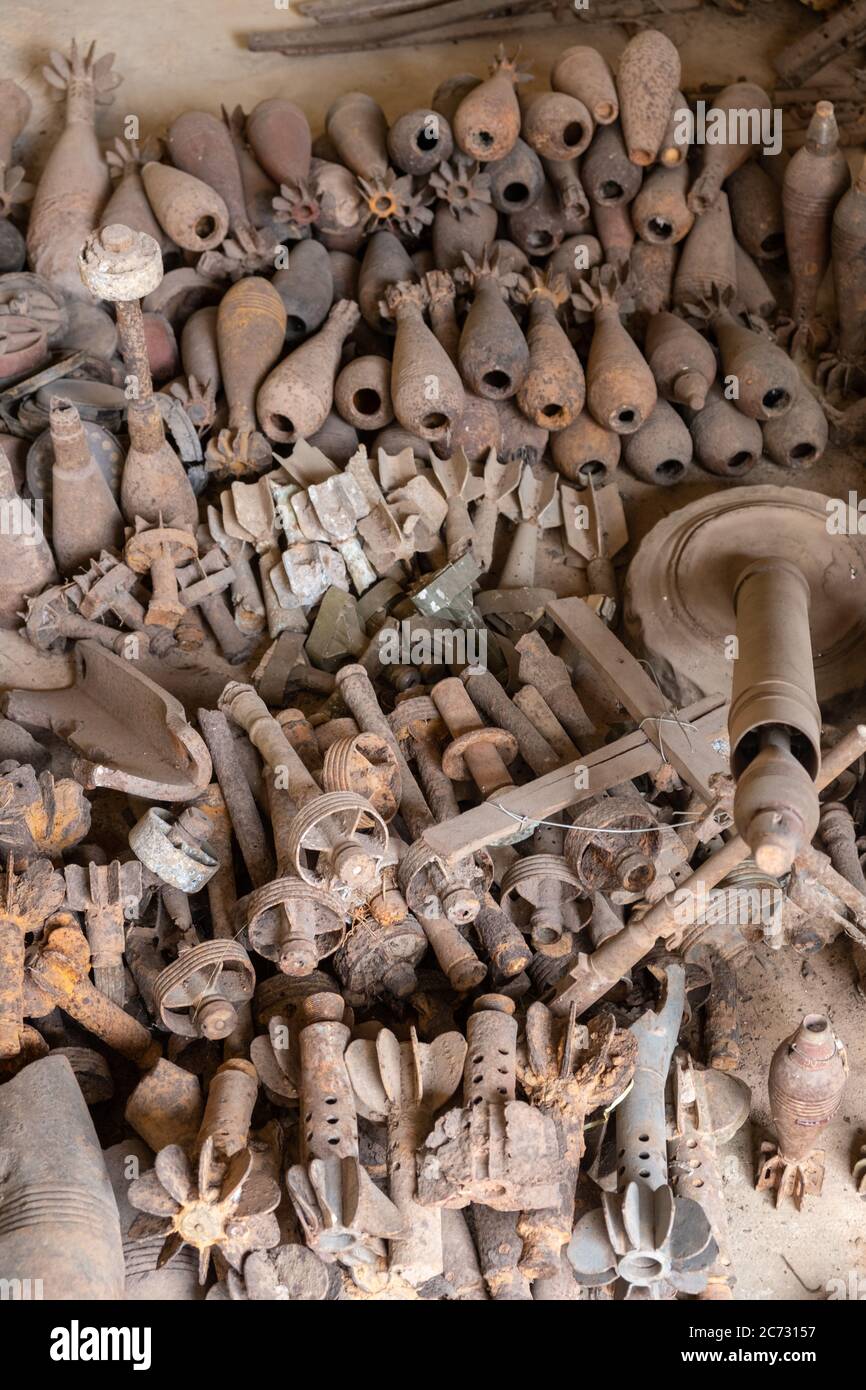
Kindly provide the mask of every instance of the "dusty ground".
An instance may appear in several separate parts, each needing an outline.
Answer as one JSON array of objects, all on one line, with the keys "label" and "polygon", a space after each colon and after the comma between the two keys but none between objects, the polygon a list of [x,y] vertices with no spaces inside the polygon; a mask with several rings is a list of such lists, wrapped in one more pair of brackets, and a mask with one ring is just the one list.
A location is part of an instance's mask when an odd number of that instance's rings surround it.
[{"label": "dusty ground", "polygon": [[[866,1205],[859,1202],[850,1180],[850,1159],[866,1135],[866,1006],[855,992],[848,948],[843,941],[805,964],[791,953],[761,952],[742,973],[743,1076],[753,1088],[753,1117],[726,1151],[724,1166],[739,1298],[800,1300],[826,1297],[828,1280],[860,1277],[866,1298]],[[242,103],[246,111],[265,96],[288,95],[306,109],[316,131],[331,100],[350,89],[369,90],[391,115],[423,102],[441,78],[456,71],[483,71],[490,45],[482,42],[290,61],[277,54],[251,54],[244,47],[244,34],[254,28],[286,27],[294,19],[264,0],[151,0],[145,5],[117,4],[117,0],[25,0],[4,0],[0,22],[0,75],[20,81],[34,101],[34,114],[22,152],[37,166],[61,122],[39,70],[51,48],[65,48],[73,35],[117,53],[116,68],[125,78],[114,105],[101,114],[99,130],[106,142],[121,131],[126,114],[138,114],[143,134],[160,129],[183,109],[198,106],[212,111]],[[766,1069],[773,1051],[805,1011],[826,1011],[849,1049],[853,1076],[841,1112],[826,1135],[827,1171],[824,1195],[798,1216],[791,1208],[776,1213],[769,1196],[752,1191],[753,1162],[767,1123]],[[681,47],[685,86],[747,78],[772,82],[769,54],[815,21],[792,0],[756,1],[753,17],[731,19],[712,10],[661,24]],[[633,544],[661,514],[715,487],[717,483],[698,474],[672,491],[650,489],[623,474]],[[831,451],[820,464],[797,475],[799,485],[841,496],[863,479],[862,464]],[[525,38],[522,56],[543,76],[564,44],[562,32]],[[566,41],[592,43],[614,58],[625,39],[621,28],[569,25]],[[751,475],[749,482],[791,481],[768,463]]]}]

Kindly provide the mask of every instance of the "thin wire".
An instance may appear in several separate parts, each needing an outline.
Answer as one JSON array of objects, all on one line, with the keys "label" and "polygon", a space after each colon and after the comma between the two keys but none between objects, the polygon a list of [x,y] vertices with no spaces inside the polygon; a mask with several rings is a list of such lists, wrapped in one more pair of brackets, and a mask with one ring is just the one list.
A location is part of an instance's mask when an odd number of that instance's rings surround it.
[{"label": "thin wire", "polygon": [[656,825],[630,828],[609,828],[560,822],[532,817],[522,813],[513,812],[499,803],[492,801],[488,803],[524,826],[547,826],[568,830],[575,829],[599,834],[620,835],[645,835],[657,830],[674,832],[688,825],[700,823],[706,818],[701,815],[690,815],[684,812],[674,812],[674,815],[689,816],[676,824],[660,823]]},{"label": "thin wire", "polygon": [[661,687],[656,671],[648,660],[637,658],[638,664],[644,667],[648,670],[661,697],[668,707],[667,711],[658,715],[645,717],[638,726],[642,731],[644,724],[653,720],[658,724],[659,753],[667,762],[667,757],[664,747],[661,725],[663,720],[676,723],[683,731],[691,749],[695,748],[688,729],[696,727],[689,721],[684,721],[678,711],[670,709],[670,704]]},{"label": "thin wire", "polygon": [[634,1086],[635,1082],[633,1078],[624,1090],[610,1105],[605,1108],[602,1115],[599,1119],[589,1122],[584,1125],[584,1130],[586,1130],[598,1127],[605,1123],[614,1109],[618,1107],[631,1092]]}]

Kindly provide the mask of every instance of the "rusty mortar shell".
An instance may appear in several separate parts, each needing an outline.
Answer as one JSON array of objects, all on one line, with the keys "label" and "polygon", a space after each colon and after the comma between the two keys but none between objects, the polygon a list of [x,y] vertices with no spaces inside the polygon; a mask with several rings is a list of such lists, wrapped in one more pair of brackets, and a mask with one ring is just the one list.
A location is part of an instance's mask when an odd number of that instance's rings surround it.
[{"label": "rusty mortar shell", "polygon": [[563,209],[551,184],[545,179],[538,196],[531,205],[509,214],[507,224],[508,237],[526,257],[537,257],[550,254],[558,248],[567,234],[580,232],[586,220]]},{"label": "rusty mortar shell", "polygon": [[702,409],[706,401],[707,394],[717,375],[716,357],[706,338],[677,315],[663,312],[654,316],[648,323],[645,344],[646,359],[655,378],[659,392],[665,399],[698,411]]},{"label": "rusty mortar shell", "polygon": [[207,112],[192,110],[185,112],[171,123],[166,136],[166,146],[173,165],[208,186],[222,199],[228,214],[230,232],[243,243],[252,244],[254,232],[248,213],[240,169],[232,136],[223,121]]},{"label": "rusty mortar shell", "polygon": [[141,176],[150,203],[160,225],[173,242],[185,250],[198,253],[214,249],[224,241],[229,231],[229,215],[225,202],[213,189],[196,177],[169,166],[152,161],[142,166]]},{"label": "rusty mortar shell", "polygon": [[[455,452],[462,450],[470,463],[479,463],[487,459],[491,450],[498,454],[501,448],[502,432],[500,418],[496,403],[470,393],[464,393],[464,407],[450,434],[449,447]],[[477,510],[475,521],[477,539]]]},{"label": "rusty mortar shell", "polygon": [[512,979],[528,967],[532,959],[532,952],[519,929],[488,892],[484,897],[481,909],[473,926],[498,978]]},{"label": "rusty mortar shell", "polygon": [[467,670],[463,672],[461,677],[475,706],[483,711],[494,724],[506,730],[517,740],[519,753],[537,777],[543,776],[560,766],[560,761],[556,753],[533,723],[508,696],[499,681],[488,671],[473,673]]},{"label": "rusty mortar shell", "polygon": [[810,842],[818,826],[818,796],[815,782],[821,763],[820,739],[821,717],[815,693],[815,677],[809,623],[809,589],[800,569],[787,561],[771,560],[749,564],[737,579],[732,596],[737,619],[738,658],[735,664],[728,724],[732,771],[737,781],[733,811],[738,830],[749,845],[760,869],[776,874],[787,871],[799,847]]},{"label": "rusty mortar shell", "polygon": [[485,1283],[492,1301],[532,1301],[531,1284],[519,1268],[524,1242],[518,1231],[518,1213],[499,1211],[474,1202],[471,1208],[479,1259]]},{"label": "rusty mortar shell", "polygon": [[122,79],[111,71],[113,56],[106,53],[96,60],[94,43],[83,53],[73,39],[69,58],[53,52],[50,64],[43,71],[51,85],[66,91],[65,123],[46,160],[32,200],[26,235],[28,264],[36,274],[50,281],[73,300],[87,300],[89,296],[76,273],[80,247],[99,222],[99,214],[110,194],[110,177],[95,129],[96,107],[112,102],[111,92]]},{"label": "rusty mortar shell", "polygon": [[441,763],[441,743],[446,731],[436,706],[428,695],[401,700],[389,717],[389,724],[395,736],[402,743],[408,740],[411,752],[426,799],[435,820],[439,823],[450,819],[459,814],[459,808],[451,780],[444,773]]},{"label": "rusty mortar shell", "polygon": [[711,297],[714,288],[723,294],[727,291],[737,293],[737,275],[733,231],[728,200],[724,193],[719,193],[714,203],[699,216],[682,244],[674,281],[673,300],[677,308]]},{"label": "rusty mortar shell", "polygon": [[677,167],[685,163],[690,146],[688,141],[683,138],[683,114],[688,108],[688,103],[682,91],[678,89],[674,95],[669,114],[667,126],[661,142],[658,157],[659,164],[667,168]]},{"label": "rusty mortar shell", "polygon": [[465,411],[465,394],[460,375],[448,353],[422,318],[426,295],[422,286],[404,282],[390,287],[385,296],[389,311],[396,318],[397,330],[391,367],[390,384],[395,416],[401,426],[421,438],[434,441],[446,440]]},{"label": "rusty mortar shell", "polygon": [[553,90],[569,94],[584,103],[591,113],[596,123],[606,125],[616,120],[619,114],[619,99],[612,72],[602,54],[594,48],[585,46],[573,46],[566,49],[557,60],[551,72],[550,81]]},{"label": "rusty mortar shell", "polygon": [[619,464],[622,443],[620,434],[600,426],[585,408],[567,428],[554,433],[550,441],[551,455],[557,471],[570,481],[583,484],[590,482],[600,484],[609,480]]},{"label": "rusty mortar shell", "polygon": [[467,92],[455,110],[452,120],[452,128],[455,141],[460,150],[474,159],[485,162],[503,158],[513,146],[520,133],[521,115],[515,88],[520,78],[515,61],[506,58],[502,49],[491,67],[491,76]]},{"label": "rusty mortar shell", "polygon": [[149,1069],[161,1055],[160,1045],[145,1028],[121,1008],[99,992],[86,976],[91,957],[85,939],[76,927],[59,925],[41,940],[36,954],[30,963],[31,980],[50,1007],[59,1006],[87,1030],[144,1070]]},{"label": "rusty mortar shell", "polygon": [[601,264],[603,258],[602,247],[598,238],[587,233],[582,233],[566,238],[548,259],[547,267],[554,275],[565,275],[572,289],[576,289],[594,267]]},{"label": "rusty mortar shell", "polygon": [[29,1288],[35,1275],[39,1282],[38,1298],[95,1300],[122,1299],[124,1292],[124,1262],[118,1213],[100,1145],[87,1106],[71,1066],[65,1057],[49,1056],[33,1062],[0,1088],[0,1123],[4,1136],[4,1181],[3,1218],[0,1224],[0,1264],[4,1277]]},{"label": "rusty mortar shell", "polygon": [[330,106],[325,119],[326,131],[340,160],[359,177],[369,180],[384,177],[390,165],[387,143],[388,124],[382,108],[369,95],[359,92],[349,92],[340,97]]},{"label": "rusty mortar shell", "polygon": [[522,331],[503,297],[505,292],[494,274],[482,274],[462,329],[459,347],[460,376],[471,391],[488,399],[499,401],[514,395],[524,380],[529,367],[529,349]]},{"label": "rusty mortar shell", "polygon": [[687,208],[686,198],[689,176],[688,165],[684,162],[671,167],[659,165],[646,177],[631,206],[631,216],[634,229],[642,240],[652,243],[678,244],[689,234],[695,219],[694,214]]},{"label": "rusty mortar shell", "polygon": [[[23,133],[32,112],[32,103],[30,98],[21,86],[10,79],[0,80],[0,163],[3,167],[4,173],[11,173],[13,165],[13,149],[16,142]],[[0,210],[5,216],[7,209],[0,199]],[[9,192],[0,185],[0,194]]]},{"label": "rusty mortar shell", "polygon": [[819,100],[809,125],[806,141],[790,160],[783,178],[782,201],[786,249],[793,290],[791,317],[796,327],[807,326],[815,317],[819,291],[830,262],[833,216],[837,205],[850,186],[850,174],[847,160],[839,145],[839,133],[832,103]]},{"label": "rusty mortar shell", "polygon": [[358,1157],[357,1117],[351,1083],[343,1056],[352,1033],[343,1021],[345,1008],[341,995],[317,993],[304,998],[299,1009],[301,1023],[299,1038],[302,1112],[301,1143],[304,1160]]},{"label": "rusty mortar shell", "polygon": [[334,383],[334,405],[342,418],[358,430],[376,430],[386,427],[395,417],[390,393],[391,363],[388,358],[372,355],[364,355],[355,358],[341,370]]},{"label": "rusty mortar shell", "polygon": [[161,1058],[151,1070],[144,1074],[131,1092],[124,1111],[124,1119],[155,1153],[169,1144],[178,1144],[185,1148],[191,1149],[200,1128],[203,1112],[202,1092],[198,1077],[171,1061]]},{"label": "rusty mortar shell", "polygon": [[120,549],[123,537],[123,519],[110,487],[91,450],[78,411],[71,402],[61,397],[52,397],[49,412],[49,426],[53,450],[52,481],[52,548],[61,573],[67,575],[87,565],[91,557],[104,549]]},{"label": "rusty mortar shell", "polygon": [[762,422],[764,451],[778,466],[793,469],[817,462],[821,459],[827,447],[829,428],[826,416],[820,403],[805,384],[801,383],[799,391],[791,408],[784,415]]},{"label": "rusty mortar shell", "polygon": [[748,316],[770,320],[776,311],[776,299],[758,265],[735,239],[734,247],[737,276],[737,304],[740,310]]},{"label": "rusty mortar shell", "polygon": [[307,442],[313,447],[319,449],[333,462],[340,467],[344,466],[358,450],[359,439],[356,431],[332,411],[326,419],[322,427],[309,437]]},{"label": "rusty mortar shell", "polygon": [[540,159],[532,147],[519,137],[506,157],[483,166],[483,176],[487,181],[492,206],[496,211],[508,215],[529,209],[537,202],[545,185],[545,173]]},{"label": "rusty mortar shell", "polygon": [[524,280],[522,297],[529,302],[529,322],[525,333],[530,357],[529,370],[517,393],[517,402],[522,412],[538,426],[554,431],[566,428],[583,409],[586,391],[583,369],[577,354],[557,318],[557,308],[568,300],[568,292],[564,278],[543,276],[535,271],[528,280]]},{"label": "rusty mortar shell", "polygon": [[284,98],[274,97],[259,102],[246,119],[245,134],[256,159],[261,167],[276,184],[280,185],[307,178],[310,171],[311,153],[311,134],[306,115],[296,104]]},{"label": "rusty mortar shell", "polygon": [[307,438],[323,426],[332,407],[334,383],[338,372],[343,344],[358,322],[359,310],[355,303],[343,300],[333,306],[323,327],[275,367],[265,379],[256,396],[256,413],[263,432],[271,439],[290,444],[299,436]]},{"label": "rusty mortar shell", "polygon": [[522,133],[524,139],[537,155],[554,160],[571,160],[581,155],[589,145],[594,132],[594,121],[590,112],[581,100],[564,92],[551,91],[533,96],[527,103],[523,112]]},{"label": "rusty mortar shell", "polygon": [[[544,158],[541,162],[548,181],[555,194],[570,229],[576,232],[584,230],[589,224],[591,211],[589,201],[582,183],[577,160],[557,160]],[[577,226],[578,222],[584,225]]]},{"label": "rusty mortar shell", "polygon": [[[761,144],[760,127],[763,112],[772,113],[772,103],[766,92],[759,85],[749,82],[739,82],[724,88],[713,100],[713,109],[730,128],[733,113],[745,111],[749,113],[748,128],[750,138],[743,142],[726,140],[723,144],[705,144],[702,148],[701,169],[690,190],[688,200],[690,208],[698,215],[704,214],[714,205],[723,185],[729,176],[750,158],[755,148]],[[751,120],[752,115],[759,118],[755,121]]]},{"label": "rusty mortar shell", "polygon": [[617,304],[604,291],[594,304],[594,326],[586,373],[587,392],[586,399],[589,411],[599,425],[622,435],[633,433],[649,418],[657,399],[655,380],[640,350],[622,323]]},{"label": "rusty mortar shell", "polygon": [[785,239],[781,191],[776,183],[757,161],[753,159],[748,161],[732,174],[726,182],[732,220],[737,240],[749,255],[760,261],[777,259],[785,253]]},{"label": "rusty mortar shell", "polygon": [[[308,239],[299,242],[292,248],[288,268],[277,270],[271,282],[281,298],[286,314],[286,340],[289,345],[294,345],[314,332],[323,324],[334,298],[354,298],[357,286],[354,281],[335,294],[334,257],[337,253],[329,253],[318,240]],[[353,259],[356,277],[359,267]]]},{"label": "rusty mortar shell", "polygon": [[478,958],[471,945],[454,924],[445,917],[434,917],[419,913],[415,914],[423,930],[440,968],[446,976],[452,988],[458,993],[464,993],[477,987],[486,976],[487,968]]},{"label": "rusty mortar shell", "polygon": [[244,1058],[234,1058],[222,1064],[211,1080],[201,1124],[196,1138],[195,1151],[200,1152],[206,1141],[212,1140],[216,1157],[227,1159],[244,1149],[247,1144],[252,1115],[258,1093],[258,1075],[252,1063]]},{"label": "rusty mortar shell", "polygon": [[799,392],[801,380],[799,369],[786,352],[764,336],[740,324],[725,309],[713,315],[713,329],[720,352],[723,377],[736,379],[737,391],[734,401],[738,409],[753,419],[764,420],[783,415],[789,410]]},{"label": "rusty mortar shell", "polygon": [[762,452],[762,437],[760,424],[738,410],[733,401],[727,399],[719,385],[713,383],[707,394],[706,403],[696,412],[687,411],[687,417],[692,436],[696,461],[709,472],[722,476],[739,477],[747,473],[760,459]]},{"label": "rusty mortar shell", "polygon": [[[632,278],[640,293],[644,294],[644,281],[633,268],[632,257],[643,250],[649,249],[648,244],[635,240],[635,232],[628,205],[624,203],[607,205],[593,204],[593,222],[603,247],[603,262],[626,270],[631,267]],[[655,251],[665,247],[655,247]]]},{"label": "rusty mortar shell", "polygon": [[630,204],[636,196],[641,186],[642,176],[640,168],[630,161],[619,122],[596,128],[592,141],[583,157],[581,164],[581,178],[588,197],[593,206],[610,206],[622,203]]},{"label": "rusty mortar shell", "polygon": [[362,730],[380,735],[387,741],[396,755],[401,776],[401,794],[400,811],[413,839],[417,839],[435,822],[422,791],[410,769],[398,741],[380,707],[373,685],[364,667],[359,664],[351,664],[341,668],[336,677],[337,687],[346,705]]},{"label": "rusty mortar shell", "polygon": [[644,333],[647,322],[653,315],[670,310],[673,304],[673,289],[679,254],[678,246],[665,243],[654,244],[638,239],[633,245],[628,264],[629,284],[633,307],[630,321],[633,332]]},{"label": "rusty mortar shell", "polygon": [[[477,262],[496,237],[498,219],[493,204],[488,168],[459,154],[444,163],[430,177],[430,188],[438,195],[432,227],[432,248],[435,268],[442,271],[464,270],[464,252]],[[534,167],[531,160],[524,162],[521,172],[525,178]],[[506,167],[503,161],[496,168]]]},{"label": "rusty mortar shell", "polygon": [[405,248],[395,235],[387,231],[377,231],[369,238],[361,265],[358,283],[357,300],[361,315],[370,328],[377,332],[392,335],[396,332],[396,323],[382,308],[388,286],[406,281],[413,281],[417,278],[415,268]]},{"label": "rusty mortar shell", "polygon": [[637,477],[660,486],[670,486],[682,480],[693,458],[693,443],[691,433],[673,407],[664,399],[659,399],[645,423],[635,432],[624,437],[623,444],[623,458],[630,471]]},{"label": "rusty mortar shell", "polygon": [[474,999],[466,1025],[467,1048],[463,1082],[463,1103],[468,1110],[477,1103],[504,1104],[516,1098],[516,1054],[518,1030],[514,1001],[501,994],[487,994]]},{"label": "rusty mortar shell", "polygon": [[453,151],[453,137],[448,120],[440,112],[427,108],[421,108],[403,114],[393,123],[387,134],[387,147],[391,162],[400,171],[417,176],[429,174],[444,160],[449,160]]},{"label": "rusty mortar shell", "polygon": [[136,141],[115,138],[113,149],[106,150],[106,159],[112,175],[116,180],[114,189],[99,218],[99,227],[120,224],[153,237],[160,245],[163,255],[174,249],[174,244],[160,226],[150,206],[141,176],[141,165],[147,158]]},{"label": "rusty mortar shell", "polygon": [[[280,295],[271,283],[257,275],[241,279],[230,287],[221,299],[217,312],[217,336],[222,382],[229,408],[229,429],[243,434],[255,431],[257,423],[255,410],[257,394],[280,356],[285,338],[286,310]],[[270,461],[270,451],[263,442],[263,460]]]},{"label": "rusty mortar shell", "polygon": [[[205,391],[210,390],[215,396],[221,388],[222,382],[218,344],[218,306],[207,306],[194,312],[186,321],[181,332],[180,341],[181,362],[188,381],[193,378]],[[199,424],[188,405],[187,410],[194,424]]]},{"label": "rusty mortar shell", "polygon": [[506,730],[484,725],[463,683],[455,676],[438,682],[432,689],[431,696],[452,736],[452,741],[445,750],[442,763],[443,771],[453,780],[464,780],[467,772],[475,783],[482,797],[488,798],[504,787],[513,785],[507,766],[517,755],[517,741]]},{"label": "rusty mortar shell", "polygon": [[866,267],[864,263],[864,248],[866,244],[866,161],[865,159],[852,186],[839,200],[834,211],[832,230],[832,263],[838,322],[838,354],[847,361],[858,361],[866,351],[866,322],[860,310],[866,288]]},{"label": "rusty mortar shell", "polygon": [[785,1162],[798,1163],[814,1151],[825,1129],[839,1108],[847,1079],[845,1048],[834,1034],[827,1018],[817,1014],[808,1014],[796,1030],[778,1046],[771,1063],[768,1080],[770,1111],[778,1142],[778,1154]]},{"label": "rusty mortar shell", "polygon": [[620,104],[620,116],[629,158],[636,166],[647,167],[655,162],[668,126],[671,107],[679,87],[681,72],[679,52],[670,39],[658,30],[644,29],[629,40],[620,57],[617,81]]}]

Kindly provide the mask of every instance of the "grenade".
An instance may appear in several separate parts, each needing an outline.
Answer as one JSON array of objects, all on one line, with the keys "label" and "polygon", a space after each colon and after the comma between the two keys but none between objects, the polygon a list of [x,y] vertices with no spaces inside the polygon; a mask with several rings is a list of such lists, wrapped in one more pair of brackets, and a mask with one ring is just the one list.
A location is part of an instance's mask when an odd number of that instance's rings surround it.
[{"label": "grenade", "polygon": [[683,243],[674,283],[673,299],[676,307],[708,297],[716,286],[720,292],[737,290],[737,276],[734,240],[727,195],[720,193],[715,203],[698,217]]},{"label": "grenade", "polygon": [[333,400],[333,390],[343,344],[358,322],[359,310],[355,303],[343,300],[334,305],[323,327],[272,370],[259,389],[256,401],[256,412],[262,429],[268,438],[288,443],[300,436],[307,438],[321,428],[330,412]]},{"label": "grenade", "polygon": [[610,267],[601,267],[573,298],[575,307],[593,311],[594,329],[587,370],[587,405],[596,423],[619,434],[633,433],[645,423],[656,404],[657,392],[654,378],[638,347],[621,322],[616,300],[620,285]]},{"label": "grenade", "polygon": [[583,408],[585,397],[584,373],[577,354],[557,319],[557,309],[569,299],[565,278],[547,275],[533,268],[528,277],[521,277],[519,296],[529,307],[529,319],[526,335],[529,352],[529,370],[517,393],[517,402],[522,412],[538,426],[557,432],[570,424]]},{"label": "grenade", "polygon": [[479,161],[499,160],[509,153],[520,133],[521,114],[515,88],[522,76],[518,71],[515,61],[505,58],[504,51],[501,47],[491,68],[491,76],[467,93],[455,111],[452,123],[454,137],[457,145],[464,153]]},{"label": "grenade", "polygon": [[425,290],[420,286],[405,282],[390,287],[385,294],[387,309],[396,318],[397,330],[391,369],[391,394],[397,419],[403,428],[425,439],[445,440],[462,416],[465,408],[465,395],[460,376],[447,352],[424,321]]},{"label": "grenade", "polygon": [[717,367],[715,355],[706,338],[677,315],[669,313],[658,313],[648,323],[645,344],[646,357],[660,392],[667,400],[699,410],[704,406],[707,393],[716,377]]},{"label": "grenade", "polygon": [[562,476],[576,483],[586,484],[591,482],[597,485],[607,481],[618,465],[622,446],[620,435],[597,424],[585,408],[566,429],[554,433],[551,442],[551,453],[555,467]]},{"label": "grenade", "polygon": [[777,1144],[763,1143],[757,1189],[775,1188],[777,1207],[790,1194],[799,1210],[806,1195],[820,1195],[824,1176],[824,1153],[816,1147],[824,1130],[839,1108],[847,1079],[847,1056],[844,1046],[833,1033],[827,1018],[820,1015],[807,1015],[794,1033],[778,1047],[771,1062],[768,1081],[771,1116],[777,1137]]},{"label": "grenade", "polygon": [[659,31],[648,29],[639,33],[629,41],[621,55],[617,79],[622,127],[630,160],[636,165],[645,167],[655,162],[668,125],[672,104],[679,87],[681,72],[679,52],[670,39]]},{"label": "grenade", "polygon": [[[698,215],[706,212],[715,202],[726,179],[748,159],[761,140],[759,132],[754,144],[750,141],[743,143],[727,141],[720,144],[706,143],[703,147],[702,168],[690,191],[688,201],[690,209]],[[721,114],[721,119],[729,125],[729,112],[744,111],[749,112],[749,130],[753,129],[752,115],[758,115],[760,125],[761,113],[772,109],[770,98],[762,88],[751,82],[740,82],[726,87],[714,100],[713,111]]]},{"label": "grenade", "polygon": [[635,432],[626,436],[623,442],[623,458],[632,473],[643,480],[661,486],[670,486],[682,479],[692,459],[693,447],[692,437],[688,429],[672,406],[666,400],[660,399],[644,425]]},{"label": "grenade", "polygon": [[781,193],[776,183],[755,160],[750,160],[730,176],[726,185],[732,219],[737,239],[749,255],[759,260],[777,259],[785,253],[785,241]]},{"label": "grenade", "polygon": [[791,315],[793,326],[792,348],[820,344],[821,332],[815,324],[818,293],[829,263],[833,215],[838,202],[850,186],[848,162],[838,145],[839,135],[832,103],[818,102],[808,128],[806,142],[792,157],[784,173],[782,199],[786,246],[793,288]]},{"label": "grenade", "polygon": [[90,448],[78,411],[72,403],[59,397],[53,397],[50,405],[49,424],[54,456],[52,471],[52,546],[60,571],[67,576],[87,565],[91,557],[104,549],[120,549],[123,543],[123,519],[110,487]]},{"label": "grenade", "polygon": [[687,163],[683,162],[673,167],[658,166],[647,177],[631,206],[631,216],[636,233],[644,240],[651,243],[679,243],[689,234],[695,219],[686,202],[689,174]]},{"label": "grenade", "polygon": [[194,176],[168,166],[151,161],[142,167],[142,178],[148,198],[162,228],[179,247],[192,252],[202,252],[216,248],[224,241],[229,229],[229,215],[225,202],[213,189]]},{"label": "grenade", "polygon": [[564,51],[552,69],[550,81],[552,90],[569,94],[585,104],[597,124],[606,125],[616,120],[619,114],[619,100],[612,72],[603,56],[594,48],[583,46],[573,46]]},{"label": "grenade", "polygon": [[52,66],[42,70],[50,85],[66,91],[66,115],[64,128],[43,169],[32,204],[26,237],[28,261],[33,271],[51,281],[73,298],[89,299],[78,272],[78,254],[85,239],[98,223],[99,215],[110,194],[110,178],[94,129],[96,106],[112,102],[111,93],[122,79],[111,71],[112,56],[94,59],[94,44],[82,55],[73,39],[69,60],[58,54],[52,56]]},{"label": "grenade", "polygon": [[436,192],[438,200],[432,227],[433,256],[436,270],[451,271],[464,268],[463,254],[469,254],[474,261],[478,261],[496,237],[498,217],[492,202],[489,173],[484,167],[458,153],[451,161],[445,161],[430,177],[430,187]]}]

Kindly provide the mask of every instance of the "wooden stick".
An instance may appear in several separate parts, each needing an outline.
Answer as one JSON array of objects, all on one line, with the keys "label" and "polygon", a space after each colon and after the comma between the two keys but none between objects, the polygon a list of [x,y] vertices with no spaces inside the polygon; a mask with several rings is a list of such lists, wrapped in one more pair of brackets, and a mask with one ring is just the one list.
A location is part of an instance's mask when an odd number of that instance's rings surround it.
[{"label": "wooden stick", "polygon": [[[370,36],[375,47],[382,46],[384,41],[397,38],[410,39],[428,23],[432,28],[487,16],[498,7],[515,15],[530,8],[535,0],[504,0],[500,7],[487,0],[447,0],[427,10],[428,20],[423,19],[424,11],[392,15],[370,26]],[[329,42],[335,45],[348,45],[356,49],[364,40],[364,25],[334,25],[328,27],[329,39],[312,29],[258,31],[249,35],[248,48],[254,51],[304,51],[311,44]]]},{"label": "wooden stick", "polygon": [[446,0],[303,0],[296,6],[297,12],[323,26],[375,20],[393,15],[434,8],[443,4]]},{"label": "wooden stick", "polygon": [[782,50],[773,60],[775,69],[784,80],[792,85],[800,85],[834,59],[859,43],[866,34],[866,0],[856,0],[842,11]]}]

